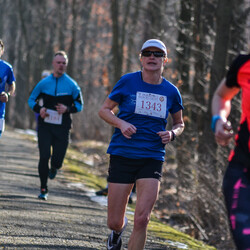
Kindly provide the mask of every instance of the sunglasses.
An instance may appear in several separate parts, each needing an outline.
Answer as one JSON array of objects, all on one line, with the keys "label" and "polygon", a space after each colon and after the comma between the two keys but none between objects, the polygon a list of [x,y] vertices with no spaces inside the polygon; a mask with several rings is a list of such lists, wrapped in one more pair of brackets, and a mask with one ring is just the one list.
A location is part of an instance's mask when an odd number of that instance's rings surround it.
[{"label": "sunglasses", "polygon": [[148,57],[150,57],[152,54],[156,57],[165,57],[165,53],[160,51],[142,51],[141,54],[141,56]]}]

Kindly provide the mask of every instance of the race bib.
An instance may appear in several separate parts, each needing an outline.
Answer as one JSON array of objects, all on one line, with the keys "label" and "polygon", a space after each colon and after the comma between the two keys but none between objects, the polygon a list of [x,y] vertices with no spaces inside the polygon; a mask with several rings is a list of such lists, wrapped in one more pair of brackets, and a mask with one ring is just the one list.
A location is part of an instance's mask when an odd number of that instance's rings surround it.
[{"label": "race bib", "polygon": [[0,121],[0,131],[4,132],[5,126],[5,119],[1,118]]},{"label": "race bib", "polygon": [[58,112],[50,109],[47,109],[46,112],[50,115],[48,116],[44,119],[44,122],[48,123],[55,124],[59,125],[62,124],[62,114],[58,114]]},{"label": "race bib", "polygon": [[150,116],[157,117],[165,119],[166,117],[167,97],[165,96],[151,93],[141,92],[137,92],[136,97],[136,104],[135,113]]}]

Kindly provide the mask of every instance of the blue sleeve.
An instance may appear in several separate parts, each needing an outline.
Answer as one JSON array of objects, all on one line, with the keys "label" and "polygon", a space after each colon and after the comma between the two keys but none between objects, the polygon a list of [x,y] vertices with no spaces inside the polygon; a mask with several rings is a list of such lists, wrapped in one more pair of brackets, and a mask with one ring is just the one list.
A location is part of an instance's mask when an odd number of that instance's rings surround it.
[{"label": "blue sleeve", "polygon": [[36,101],[41,92],[41,80],[35,87],[31,93],[29,98],[28,100],[28,104],[31,109],[37,112],[40,112],[37,110],[41,108],[37,107],[39,106]]},{"label": "blue sleeve", "polygon": [[74,104],[73,107],[70,107],[70,113],[73,113],[82,111],[83,109],[84,101],[83,103],[82,93],[80,88],[77,83],[75,83],[73,93],[72,95]]},{"label": "blue sleeve", "polygon": [[180,93],[178,89],[176,87],[176,92],[173,99],[172,106],[170,109],[170,113],[172,114],[177,112],[183,109],[184,109],[182,102],[181,94]]},{"label": "blue sleeve", "polygon": [[122,94],[125,86],[125,82],[123,76],[116,84],[113,89],[109,95],[109,98],[114,101],[118,103],[121,103],[122,99]]},{"label": "blue sleeve", "polygon": [[13,74],[13,69],[14,68],[10,67],[8,73],[8,75],[7,84],[11,85],[14,80],[15,82],[14,72]]}]

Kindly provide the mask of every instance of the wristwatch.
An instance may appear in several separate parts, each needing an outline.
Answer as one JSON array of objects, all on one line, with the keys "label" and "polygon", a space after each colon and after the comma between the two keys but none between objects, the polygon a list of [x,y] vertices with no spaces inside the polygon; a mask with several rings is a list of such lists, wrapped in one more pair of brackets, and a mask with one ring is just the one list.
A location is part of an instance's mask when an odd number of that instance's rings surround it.
[{"label": "wristwatch", "polygon": [[172,141],[174,141],[176,137],[176,134],[172,131],[174,130],[171,130],[172,136],[171,142]]}]

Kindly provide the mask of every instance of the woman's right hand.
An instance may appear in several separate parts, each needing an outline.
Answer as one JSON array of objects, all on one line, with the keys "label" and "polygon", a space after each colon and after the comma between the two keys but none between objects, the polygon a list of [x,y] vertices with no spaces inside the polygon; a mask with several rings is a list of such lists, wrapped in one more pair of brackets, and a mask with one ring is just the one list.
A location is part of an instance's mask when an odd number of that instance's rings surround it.
[{"label": "woman's right hand", "polygon": [[120,125],[119,127],[122,133],[125,138],[130,139],[132,138],[132,135],[136,133],[137,129],[135,126],[123,120],[122,120]]}]

